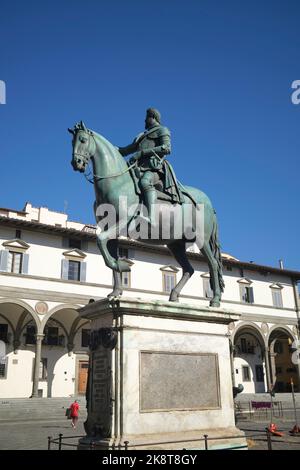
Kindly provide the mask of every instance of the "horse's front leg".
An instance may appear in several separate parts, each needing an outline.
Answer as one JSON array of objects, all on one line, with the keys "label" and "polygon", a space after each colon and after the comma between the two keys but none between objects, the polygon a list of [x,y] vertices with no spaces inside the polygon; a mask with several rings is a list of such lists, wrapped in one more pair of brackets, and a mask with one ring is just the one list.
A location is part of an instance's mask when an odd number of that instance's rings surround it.
[{"label": "horse's front leg", "polygon": [[111,269],[118,272],[130,271],[130,267],[129,263],[125,260],[121,260],[117,259],[117,252],[112,254],[108,248],[108,242],[114,241],[120,232],[121,228],[119,222],[117,224],[111,227],[106,231],[101,231],[96,230],[96,239],[98,247],[103,257],[105,264]]},{"label": "horse's front leg", "polygon": [[[121,274],[121,273],[115,270],[113,270],[113,291],[106,296],[110,299],[120,297],[123,293]],[[108,249],[109,252],[112,257],[116,259],[118,258],[118,240],[114,239],[115,240],[109,240],[107,245]]]}]

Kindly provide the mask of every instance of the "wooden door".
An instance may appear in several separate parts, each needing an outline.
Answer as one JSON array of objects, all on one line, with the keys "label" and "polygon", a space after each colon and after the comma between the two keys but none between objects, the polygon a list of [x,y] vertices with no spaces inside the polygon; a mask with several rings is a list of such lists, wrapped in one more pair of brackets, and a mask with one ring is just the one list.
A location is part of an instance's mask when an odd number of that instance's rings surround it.
[{"label": "wooden door", "polygon": [[85,394],[86,390],[88,374],[88,361],[79,361],[79,368],[78,387],[78,393],[81,394]]}]

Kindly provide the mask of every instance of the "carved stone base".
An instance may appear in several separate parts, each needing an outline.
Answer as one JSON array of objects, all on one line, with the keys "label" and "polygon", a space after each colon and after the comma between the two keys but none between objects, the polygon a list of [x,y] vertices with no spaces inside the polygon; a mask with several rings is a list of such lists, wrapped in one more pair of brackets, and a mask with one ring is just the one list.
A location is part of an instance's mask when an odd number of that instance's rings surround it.
[{"label": "carved stone base", "polygon": [[209,446],[230,447],[246,442],[243,434],[235,428],[229,346],[226,325],[239,319],[240,315],[232,311],[189,304],[144,300],[132,298],[122,298],[118,300],[103,300],[92,303],[79,310],[80,315],[92,321],[90,365],[87,395],[88,416],[85,426],[87,437],[80,440],[79,449],[90,447],[103,449],[124,447],[127,440],[129,449],[204,449],[203,434],[216,441],[209,441]]}]

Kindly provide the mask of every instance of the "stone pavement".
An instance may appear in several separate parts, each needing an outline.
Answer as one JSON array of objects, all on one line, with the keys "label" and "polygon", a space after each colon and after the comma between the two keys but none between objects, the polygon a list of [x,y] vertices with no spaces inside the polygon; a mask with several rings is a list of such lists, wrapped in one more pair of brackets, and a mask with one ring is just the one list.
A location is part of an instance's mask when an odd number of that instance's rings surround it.
[{"label": "stone pavement", "polygon": [[[78,443],[78,436],[82,436],[85,435],[83,424],[84,420],[79,420],[76,429],[71,428],[71,421],[66,418],[66,419],[41,421],[0,421],[0,450],[47,450],[48,444],[48,436],[52,436],[52,438],[58,437],[59,433],[62,433],[64,437],[70,437],[66,442],[73,445]],[[69,447],[64,446],[63,450],[73,450],[77,448],[69,446]],[[58,446],[52,444],[51,448],[58,450]]]},{"label": "stone pavement", "polygon": [[[76,430],[72,429],[70,420],[65,419],[38,421],[0,421],[0,450],[47,450],[48,436],[56,439],[61,432],[64,438],[68,437],[69,439],[64,439],[64,443],[76,445],[79,437],[85,435],[83,425],[84,419],[79,420]],[[237,425],[241,430],[245,431],[249,446],[249,450],[268,450],[265,428],[268,426],[269,422],[248,420],[239,422]],[[272,437],[272,444],[273,450],[300,450],[300,436],[290,436],[288,432],[293,426],[295,422],[274,420],[277,425],[279,430],[284,432],[284,437]],[[76,447],[63,445],[62,450],[72,450]],[[52,444],[51,449],[58,449],[58,447]]]},{"label": "stone pavement", "polygon": [[[268,450],[267,436],[266,433],[265,428],[269,426],[270,422],[268,421],[255,421],[249,420],[247,421],[242,421],[237,423],[238,428],[245,432],[249,448],[249,450]],[[271,436],[271,440],[272,450],[300,450],[300,435],[291,436],[288,432],[294,427],[294,422],[290,421],[274,419],[273,421],[277,426],[279,432],[283,432],[283,436],[279,437]]]}]

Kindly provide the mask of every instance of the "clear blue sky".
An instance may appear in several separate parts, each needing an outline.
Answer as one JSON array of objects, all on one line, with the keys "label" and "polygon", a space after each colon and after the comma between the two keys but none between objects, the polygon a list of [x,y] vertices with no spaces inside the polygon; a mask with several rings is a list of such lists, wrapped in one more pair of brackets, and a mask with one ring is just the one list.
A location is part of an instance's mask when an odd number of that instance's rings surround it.
[{"label": "clear blue sky", "polygon": [[0,207],[22,209],[26,201],[63,212],[66,200],[70,219],[93,224],[93,187],[78,173],[71,169],[71,138],[66,129],[82,118],[88,127],[99,132],[116,145],[128,145],[137,133],[143,130],[145,109],[151,105],[161,110],[162,121],[172,132],[172,153],[170,160],[182,182],[200,188],[210,196],[218,215],[222,249],[242,260],[276,266],[281,257],[288,268],[300,270],[299,231],[299,143],[300,105],[296,106],[291,103],[291,83],[300,78],[300,37],[299,30],[300,2],[296,0],[148,0],[53,0],[34,1],[2,0],[0,16],[0,79],[7,83],[7,105],[0,105],[1,137],[0,143],[1,161]]}]

